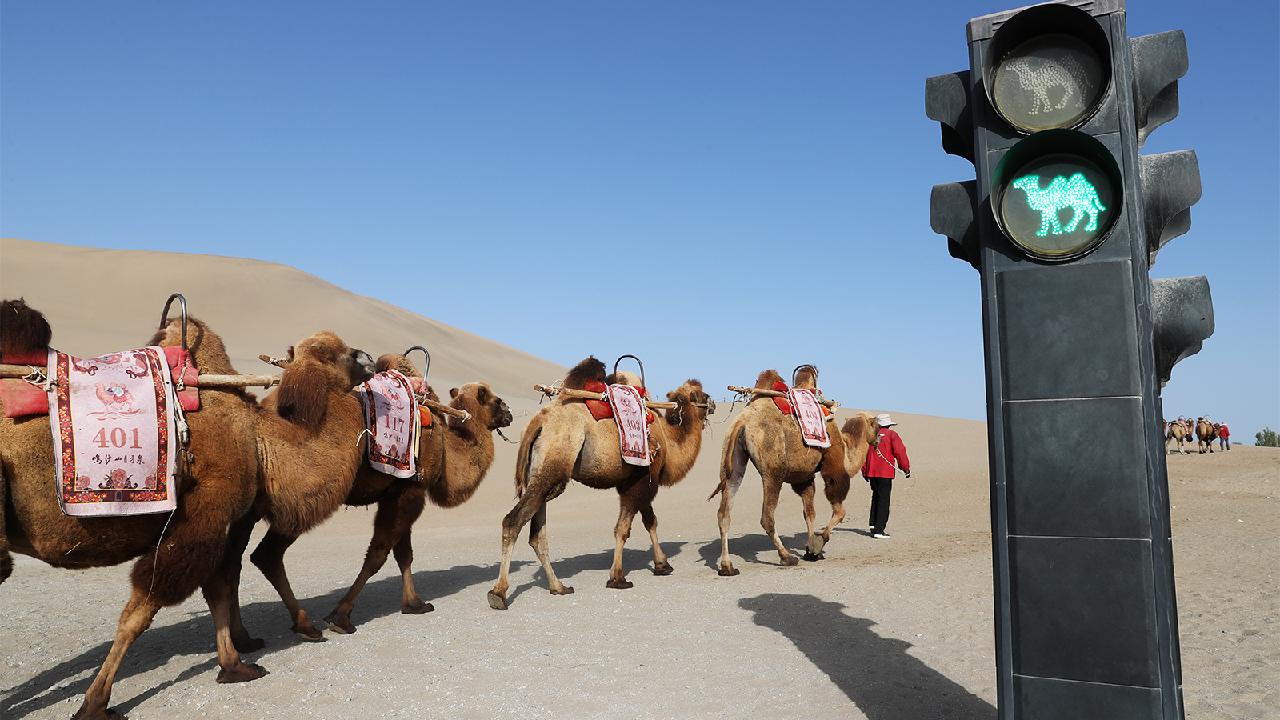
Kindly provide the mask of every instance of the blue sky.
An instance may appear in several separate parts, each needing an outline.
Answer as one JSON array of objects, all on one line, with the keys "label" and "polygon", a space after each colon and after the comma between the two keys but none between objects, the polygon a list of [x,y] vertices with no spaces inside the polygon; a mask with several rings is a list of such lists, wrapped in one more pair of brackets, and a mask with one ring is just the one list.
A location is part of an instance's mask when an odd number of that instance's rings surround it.
[{"label": "blue sky", "polygon": [[[293,265],[345,286],[568,365],[590,352],[608,359],[629,351],[645,358],[653,385],[665,388],[692,374],[714,387],[749,383],[761,368],[818,363],[828,393],[849,405],[978,418],[985,414],[978,279],[928,227],[928,195],[932,184],[973,177],[968,162],[941,153],[936,126],[923,116],[923,79],[967,67],[964,22],[1015,2],[397,3],[4,2],[0,25],[0,234],[99,247],[177,250],[259,258]],[[1165,393],[1167,411],[1227,418],[1242,441],[1264,424],[1280,428],[1280,274],[1277,4],[1131,0],[1129,34],[1185,29],[1192,67],[1180,84],[1182,115],[1155,133],[1144,150],[1196,149],[1205,189],[1189,234],[1165,247],[1154,276],[1206,274],[1212,283],[1218,330],[1199,355],[1181,363]]]}]

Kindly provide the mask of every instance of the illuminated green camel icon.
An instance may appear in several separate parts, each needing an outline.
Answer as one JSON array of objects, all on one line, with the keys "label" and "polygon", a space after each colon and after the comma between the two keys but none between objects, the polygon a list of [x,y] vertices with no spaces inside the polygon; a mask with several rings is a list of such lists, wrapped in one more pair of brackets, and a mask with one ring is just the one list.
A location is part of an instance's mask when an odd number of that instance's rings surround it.
[{"label": "illuminated green camel icon", "polygon": [[[1027,175],[1016,179],[1012,186],[1025,192],[1029,208],[1041,212],[1041,225],[1036,237],[1044,237],[1051,231],[1054,236],[1074,232],[1083,216],[1089,214],[1089,220],[1084,229],[1089,232],[1097,230],[1099,213],[1106,210],[1101,203],[1095,187],[1079,172],[1068,178],[1056,175],[1047,188],[1041,188],[1039,175]],[[1059,212],[1067,207],[1073,211],[1073,217],[1065,228],[1059,222]]]}]

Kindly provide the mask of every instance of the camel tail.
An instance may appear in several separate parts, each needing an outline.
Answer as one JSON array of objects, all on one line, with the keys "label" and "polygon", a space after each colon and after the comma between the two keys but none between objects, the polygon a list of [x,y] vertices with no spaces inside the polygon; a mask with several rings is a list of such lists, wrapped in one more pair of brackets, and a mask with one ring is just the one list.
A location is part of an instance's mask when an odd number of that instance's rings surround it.
[{"label": "camel tail", "polygon": [[[740,456],[745,454],[745,448],[740,447],[743,426],[736,421],[726,438],[722,455],[719,484],[707,498],[708,502],[722,492],[726,492],[736,473],[741,480],[741,472],[745,471],[745,464]],[[739,464],[744,466],[739,468]]]},{"label": "camel tail", "polygon": [[517,454],[517,462],[514,481],[515,485],[515,493],[517,498],[522,496],[527,487],[533,449],[534,444],[541,433],[541,416],[537,415],[533,419],[522,435]]},{"label": "camel tail", "polygon": [[7,501],[7,482],[1,470],[0,473],[0,585],[11,575],[13,567],[13,561],[9,551],[5,521]]}]

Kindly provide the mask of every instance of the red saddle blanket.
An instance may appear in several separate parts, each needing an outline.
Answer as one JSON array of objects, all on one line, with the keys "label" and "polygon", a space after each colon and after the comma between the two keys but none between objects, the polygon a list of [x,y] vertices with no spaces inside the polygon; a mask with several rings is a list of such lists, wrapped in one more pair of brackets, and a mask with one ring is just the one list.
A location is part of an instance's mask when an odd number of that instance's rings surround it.
[{"label": "red saddle blanket", "polygon": [[[615,416],[610,402],[603,400],[584,400],[585,404],[595,420],[611,419]],[[584,389],[590,392],[606,393],[607,387],[605,383],[597,381],[589,381],[584,385]],[[651,410],[646,410],[646,424],[653,424],[655,417]],[[647,388],[637,387],[636,389],[642,398],[648,399]]]},{"label": "red saddle blanket", "polygon": [[[14,418],[49,414],[49,394],[45,389],[21,379],[2,379],[0,383],[0,401],[3,405],[5,417]],[[164,356],[174,383],[184,387],[176,393],[182,409],[187,412],[199,411],[198,380],[198,371],[188,352],[179,347],[164,347]],[[10,354],[0,355],[0,363],[29,366],[48,369],[48,351],[39,351],[31,354]]]}]

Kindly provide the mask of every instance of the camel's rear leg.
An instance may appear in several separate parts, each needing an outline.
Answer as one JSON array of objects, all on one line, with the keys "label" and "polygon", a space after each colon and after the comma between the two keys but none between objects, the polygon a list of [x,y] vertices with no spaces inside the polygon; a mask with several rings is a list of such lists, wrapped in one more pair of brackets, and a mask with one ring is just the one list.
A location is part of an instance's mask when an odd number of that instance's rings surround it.
[{"label": "camel's rear leg", "polygon": [[761,524],[778,552],[782,566],[792,566],[798,564],[798,559],[788,551],[777,534],[775,526],[775,515],[781,489],[781,482],[772,478],[764,477],[764,496],[762,506]]},{"label": "camel's rear leg", "polygon": [[81,720],[123,717],[107,709],[114,680],[124,656],[130,646],[149,626],[161,606],[160,602],[146,591],[135,586],[131,596],[122,612],[113,644],[72,720]]},{"label": "camel's rear leg", "polygon": [[850,488],[850,478],[843,476],[831,478],[824,477],[824,494],[832,508],[832,514],[826,526],[819,534],[821,544],[816,551],[821,555],[826,543],[830,542],[831,534],[835,527],[844,521],[846,514],[844,504]]},{"label": "camel's rear leg", "polygon": [[673,568],[670,564],[666,555],[663,551],[659,541],[657,530],[657,519],[651,502],[640,509],[642,520],[650,536],[654,560],[653,574],[661,576],[669,575],[673,572]]},{"label": "camel's rear leg", "polygon": [[623,564],[624,547],[629,535],[636,514],[641,508],[649,505],[656,496],[657,488],[656,481],[650,476],[646,476],[619,488],[619,515],[615,527],[615,551],[609,579],[606,583],[606,588],[619,589],[630,589],[634,584],[626,580]]},{"label": "camel's rear leg", "polygon": [[548,582],[549,591],[553,594],[561,595],[572,594],[574,591],[572,587],[564,585],[555,574],[550,558],[549,545],[549,539],[546,531],[547,523],[547,505],[545,501],[539,505],[537,510],[530,520],[529,528],[529,544],[533,549],[542,567]]},{"label": "camel's rear leg", "polygon": [[236,649],[242,653],[254,652],[265,647],[265,640],[252,637],[244,626],[240,611],[239,591],[244,553],[251,538],[251,532],[259,517],[255,512],[250,514],[232,524],[229,530],[227,549],[222,570],[224,581],[230,590],[230,629],[231,637]]},{"label": "camel's rear leg", "polygon": [[413,552],[412,547],[412,534],[410,527],[402,536],[393,548],[393,553],[402,576],[402,614],[422,614],[433,611],[434,607],[431,603],[423,601],[417,593],[413,578],[412,569]]},{"label": "camel's rear leg", "polygon": [[201,588],[214,620],[217,654],[220,670],[216,681],[220,683],[231,683],[252,681],[265,675],[266,671],[260,665],[243,663],[233,640],[232,627],[232,606],[235,593],[226,575],[216,574]]},{"label": "camel's rear leg", "polygon": [[[421,514],[425,504],[425,496],[409,490],[381,499],[374,520],[374,531],[361,569],[354,583],[332,612],[325,619],[337,633],[350,634],[356,630],[350,619],[357,598],[368,580],[381,569],[394,546],[409,533],[413,524]],[[420,606],[415,610],[419,613],[432,611],[435,607],[419,602]],[[402,610],[410,614],[416,614],[407,606],[402,605]],[[408,560],[410,563],[412,556],[410,548]],[[408,582],[412,588],[411,573]],[[402,565],[402,575],[406,569]]]},{"label": "camel's rear leg", "polygon": [[285,535],[269,530],[250,557],[252,563],[257,566],[279,594],[292,620],[292,631],[302,640],[316,642],[325,640],[323,633],[312,624],[306,613],[300,606],[291,588],[283,562],[286,551],[298,538]]},{"label": "camel's rear leg", "polygon": [[[508,609],[506,593],[510,586],[509,577],[510,560],[515,542],[521,529],[535,516],[545,503],[545,494],[530,487],[519,499],[514,507],[504,518],[502,524],[502,553],[499,578],[487,595],[488,602],[492,608],[500,610]],[[552,594],[567,594],[572,592],[572,588],[560,585],[561,592],[557,592],[557,586],[549,583],[553,575],[547,576]],[[539,529],[540,534],[545,532],[545,513],[544,522]],[[549,566],[549,560],[544,566]]]}]

